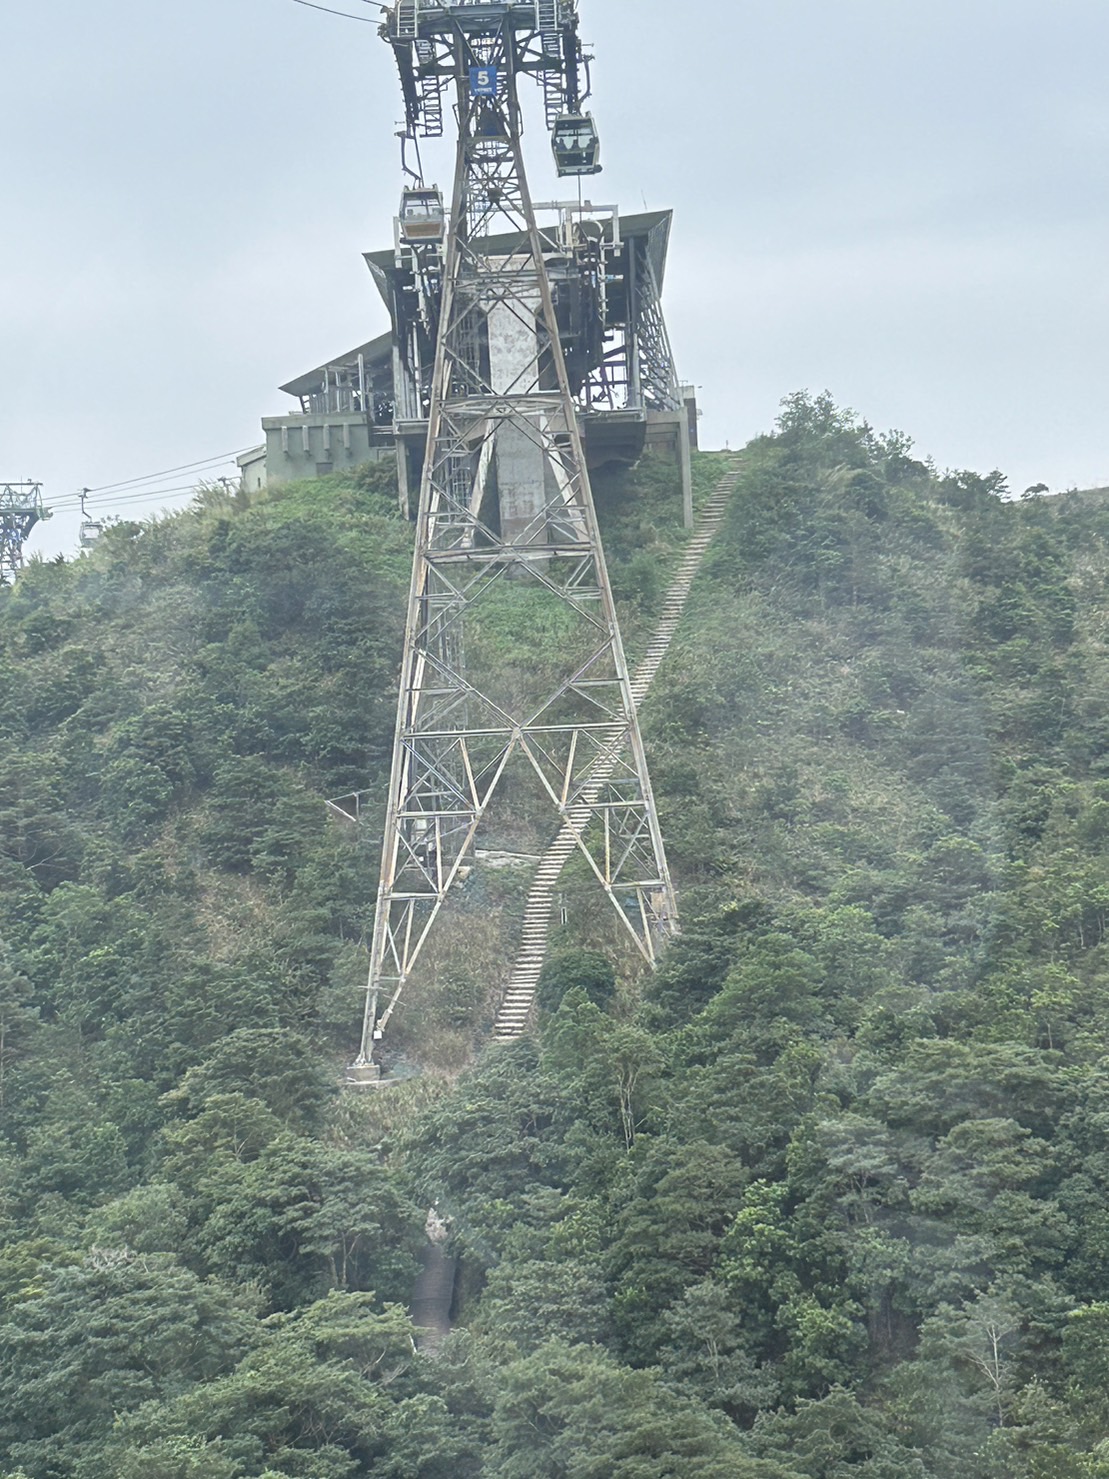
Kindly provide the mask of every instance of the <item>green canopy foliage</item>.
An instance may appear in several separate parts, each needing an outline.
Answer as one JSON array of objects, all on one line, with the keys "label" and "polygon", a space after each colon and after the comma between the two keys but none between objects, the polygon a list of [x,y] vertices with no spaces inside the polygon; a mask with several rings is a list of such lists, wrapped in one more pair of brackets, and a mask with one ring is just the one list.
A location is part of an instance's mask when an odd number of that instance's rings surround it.
[{"label": "green canopy foliage", "polygon": [[[478,927],[521,883],[468,879],[462,944],[445,951],[436,993],[404,1003],[428,1039],[447,1034],[468,1071],[353,1099],[336,1089],[355,1031],[377,870],[372,837],[389,766],[410,539],[380,468],[111,529],[77,562],[31,565],[0,598],[0,1472],[8,1479],[533,1479],[743,1479],[1102,1479],[1109,1474],[1109,762],[1109,499],[1093,494],[1009,501],[1000,475],[942,474],[822,395],[788,399],[776,430],[741,453],[739,487],[641,716],[683,915],[683,933],[644,980],[570,866],[564,878],[567,921],[543,975],[541,1024],[523,1041],[474,1054],[499,979]],[[635,472],[598,475],[595,488],[630,653],[642,650],[684,542],[673,470],[648,459]],[[406,1306],[430,1205],[446,1219],[458,1270],[454,1331],[436,1360],[418,1352]],[[474,638],[473,660],[517,672],[553,659],[563,631],[542,600],[518,623],[493,599]],[[332,821],[325,801],[358,789],[364,833]],[[727,459],[699,457],[696,496],[703,499]]]}]

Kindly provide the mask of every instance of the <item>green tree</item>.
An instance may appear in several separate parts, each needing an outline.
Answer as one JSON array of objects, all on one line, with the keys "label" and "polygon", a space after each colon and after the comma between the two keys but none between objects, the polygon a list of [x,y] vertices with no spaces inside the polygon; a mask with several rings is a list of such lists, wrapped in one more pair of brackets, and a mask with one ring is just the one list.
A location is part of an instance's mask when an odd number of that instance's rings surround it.
[{"label": "green tree", "polygon": [[119,1423],[106,1452],[104,1478],[119,1471],[141,1473],[146,1458],[183,1443],[198,1444],[233,1462],[235,1476],[272,1476],[276,1479],[355,1479],[386,1457],[402,1394],[392,1392],[414,1360],[413,1329],[399,1308],[375,1311],[371,1295],[333,1294],[295,1314],[273,1317],[262,1325],[251,1348],[236,1366],[202,1384],[146,1405]]},{"label": "green tree", "polygon": [[724,1236],[742,1202],[746,1174],[739,1160],[725,1147],[693,1142],[681,1145],[667,1140],[649,1144],[628,1194],[616,1214],[613,1239],[607,1253],[608,1272],[614,1286],[614,1312],[621,1348],[634,1363],[652,1362],[666,1338],[661,1315],[688,1288],[713,1270]]},{"label": "green tree", "polygon": [[29,1051],[39,1019],[39,1011],[31,1005],[31,986],[13,967],[10,955],[0,937],[0,1121],[3,1115],[6,1101],[11,1092],[10,1083],[13,1073],[17,1073],[20,1061]]},{"label": "green tree", "polygon": [[236,1360],[249,1338],[253,1323],[249,1297],[197,1278],[168,1255],[134,1255],[118,1251],[91,1254],[82,1265],[42,1270],[38,1289],[8,1307],[0,1331],[0,1452],[9,1462],[22,1463],[34,1479],[72,1474],[108,1437],[118,1416],[147,1402],[212,1379]]},{"label": "green tree", "polygon": [[759,1416],[752,1433],[753,1448],[759,1455],[789,1463],[797,1473],[816,1479],[852,1479],[856,1474],[871,1479],[930,1479],[921,1455],[901,1445],[879,1412],[865,1409],[851,1391],[836,1387],[819,1400],[801,1400],[793,1412],[781,1410]]},{"label": "green tree", "polygon": [[551,955],[544,964],[538,982],[536,998],[541,1010],[555,1012],[569,990],[581,990],[588,999],[602,1009],[607,1007],[615,994],[616,980],[614,969],[607,957],[595,950],[575,949]]},{"label": "green tree", "polygon": [[484,1471],[497,1479],[664,1479],[791,1479],[796,1472],[747,1457],[737,1437],[702,1410],[667,1391],[652,1373],[623,1369],[598,1349],[549,1344],[503,1370],[493,1417],[493,1442]]},{"label": "green tree", "polygon": [[212,1047],[204,1061],[187,1070],[170,1100],[197,1112],[216,1095],[241,1094],[258,1099],[291,1128],[309,1128],[318,1123],[325,1106],[337,1091],[303,1037],[288,1030],[244,1028],[231,1033]]},{"label": "green tree", "polygon": [[409,1293],[416,1269],[415,1255],[424,1218],[402,1192],[397,1181],[371,1153],[333,1149],[283,1133],[249,1162],[226,1157],[210,1165],[197,1189],[209,1211],[197,1234],[197,1243],[211,1271],[235,1283],[255,1283],[269,1291],[277,1308],[289,1308],[333,1289],[355,1291],[378,1290],[385,1299],[403,1299]]}]

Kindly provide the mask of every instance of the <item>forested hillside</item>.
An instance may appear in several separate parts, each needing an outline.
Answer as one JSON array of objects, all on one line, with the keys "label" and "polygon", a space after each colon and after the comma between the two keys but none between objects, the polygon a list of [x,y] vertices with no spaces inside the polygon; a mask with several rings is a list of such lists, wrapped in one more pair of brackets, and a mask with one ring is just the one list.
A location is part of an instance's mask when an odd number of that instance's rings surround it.
[{"label": "forested hillside", "polygon": [[[355,1044],[376,870],[372,832],[388,764],[411,537],[381,472],[275,490],[250,502],[207,491],[181,516],[114,527],[79,561],[32,565],[0,598],[0,1479],[1109,1479],[1109,745],[1109,495],[1008,500],[999,476],[944,475],[821,397],[787,401],[776,432],[740,453],[741,483],[642,716],[685,927],[654,978],[640,980],[575,893],[544,977],[538,1030],[513,1047],[480,1048],[499,982],[487,958],[459,949],[398,1026],[410,1079],[371,1093],[340,1092],[340,1068]],[[683,539],[671,471],[651,463],[598,481],[598,500],[631,648],[642,643]],[[406,1308],[427,1207],[447,1215],[460,1264],[455,1330],[438,1360],[414,1352]],[[330,820],[323,798],[366,791],[364,831]],[[522,882],[473,879],[483,908],[511,910]],[[708,489],[730,459],[702,456],[697,487]]]}]

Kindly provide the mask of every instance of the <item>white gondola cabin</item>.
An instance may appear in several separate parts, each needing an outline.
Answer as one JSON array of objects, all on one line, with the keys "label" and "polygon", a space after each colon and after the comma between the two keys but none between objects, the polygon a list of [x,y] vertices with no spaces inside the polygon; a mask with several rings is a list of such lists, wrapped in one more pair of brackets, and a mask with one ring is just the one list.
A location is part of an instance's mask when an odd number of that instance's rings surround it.
[{"label": "white gondola cabin", "polygon": [[599,135],[591,114],[565,114],[556,119],[552,132],[552,147],[559,177],[597,174],[601,171]]},{"label": "white gondola cabin", "polygon": [[103,530],[103,524],[92,519],[87,511],[87,498],[90,491],[86,488],[81,490],[80,499],[82,520],[79,531],[79,542],[82,548],[88,548],[94,545],[99,538]]},{"label": "white gondola cabin", "polygon": [[401,243],[414,245],[430,242],[442,242],[446,234],[446,213],[441,192],[435,188],[421,188],[408,188],[403,192],[398,219],[398,235]]}]

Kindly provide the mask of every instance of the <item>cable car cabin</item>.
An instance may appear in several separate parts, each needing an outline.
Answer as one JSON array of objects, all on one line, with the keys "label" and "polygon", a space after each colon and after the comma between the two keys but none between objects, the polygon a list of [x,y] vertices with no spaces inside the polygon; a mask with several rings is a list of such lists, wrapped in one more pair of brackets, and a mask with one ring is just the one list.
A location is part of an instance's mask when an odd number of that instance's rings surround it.
[{"label": "cable car cabin", "polygon": [[597,174],[601,171],[599,134],[591,115],[566,114],[556,119],[552,132],[552,146],[559,177]]},{"label": "cable car cabin", "polygon": [[79,534],[79,542],[82,547],[87,548],[95,545],[102,532],[103,528],[102,523],[86,520],[81,523]]},{"label": "cable car cabin", "polygon": [[411,188],[403,192],[398,219],[398,233],[400,241],[405,244],[415,244],[444,241],[446,232],[446,213],[441,192],[437,189]]}]

